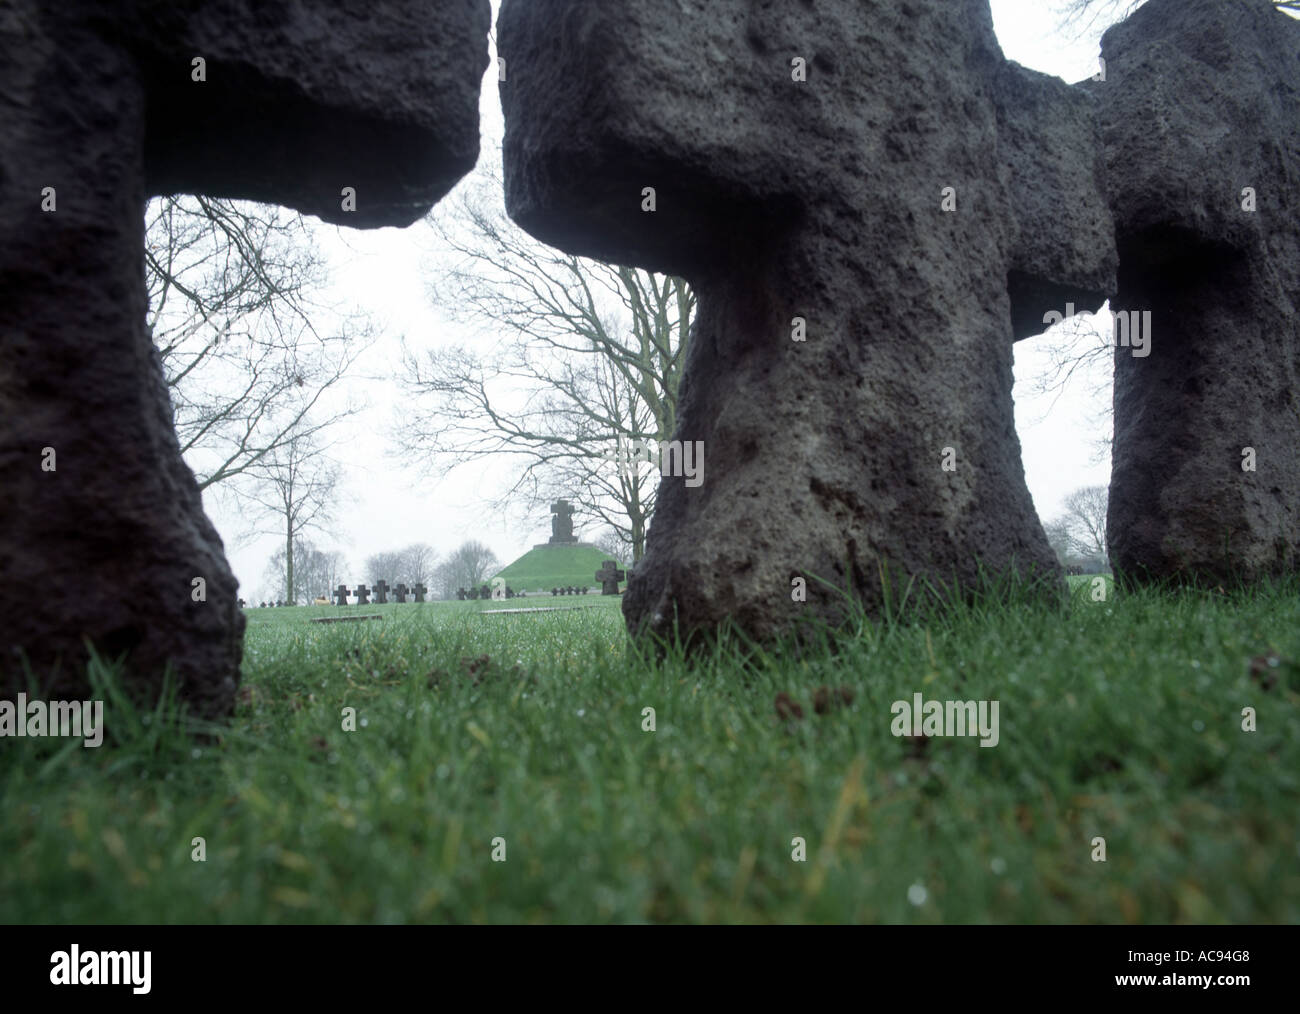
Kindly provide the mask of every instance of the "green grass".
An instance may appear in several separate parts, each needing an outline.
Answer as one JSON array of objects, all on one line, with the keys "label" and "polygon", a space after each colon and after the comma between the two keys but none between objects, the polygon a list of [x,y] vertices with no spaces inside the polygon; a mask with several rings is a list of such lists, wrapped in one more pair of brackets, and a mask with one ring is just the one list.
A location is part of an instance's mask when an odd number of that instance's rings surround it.
[{"label": "green grass", "polygon": [[547,591],[556,586],[594,587],[598,585],[594,575],[608,555],[602,551],[584,546],[565,546],[532,549],[495,575],[504,578],[511,587],[528,591],[543,590]]},{"label": "green grass", "polygon": [[[721,648],[694,664],[629,658],[618,599],[587,598],[583,611],[520,616],[476,616],[496,603],[373,606],[384,620],[326,626],[304,621],[340,608],[249,610],[244,686],[248,694],[218,741],[188,741],[165,709],[141,716],[110,700],[113,742],[95,751],[55,740],[0,740],[0,922],[111,922],[1294,922],[1300,919],[1300,669],[1300,599],[1294,586],[1242,595],[1145,592],[1093,602],[1079,579],[1068,612],[987,602],[862,628],[801,656]],[[982,749],[974,739],[932,738],[922,746],[890,735],[891,701],[924,697],[999,700],[1000,744]],[[818,715],[810,702],[821,684],[853,689],[850,707]],[[803,719],[780,720],[773,708],[778,692],[802,704]],[[1269,653],[1283,660],[1263,673],[1269,687],[1250,674],[1250,659]],[[1241,731],[1241,709],[1257,709],[1258,732]],[[807,839],[807,863],[790,859],[794,837]],[[1094,836],[1106,838],[1107,862],[1092,862]],[[193,837],[206,839],[206,862],[191,862]],[[342,731],[342,708],[356,708],[357,731]],[[656,732],[641,731],[645,707],[656,709]],[[496,836],[506,840],[506,862],[491,861]]]}]

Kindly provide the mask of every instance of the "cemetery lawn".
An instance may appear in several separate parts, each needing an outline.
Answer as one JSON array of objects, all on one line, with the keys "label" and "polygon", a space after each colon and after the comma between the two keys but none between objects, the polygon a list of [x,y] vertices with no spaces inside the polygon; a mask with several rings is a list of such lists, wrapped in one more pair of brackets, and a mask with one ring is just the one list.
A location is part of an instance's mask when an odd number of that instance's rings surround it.
[{"label": "cemetery lawn", "polygon": [[[219,738],[198,742],[178,729],[174,711],[132,715],[105,669],[111,742],[96,750],[53,739],[0,739],[0,921],[7,923],[804,922],[971,923],[1296,923],[1300,917],[1300,598],[1295,585],[1232,595],[1151,591],[1090,601],[1088,579],[1077,579],[1068,611],[989,600],[927,616],[867,625],[800,659],[722,647],[691,669],[675,656],[656,664],[629,655],[617,598],[539,599],[519,605],[582,605],[582,611],[481,617],[495,602],[249,610],[241,706]],[[924,699],[999,700],[1000,742],[985,749],[973,738],[896,739],[890,732],[892,701]],[[850,706],[817,714],[812,698],[819,685],[852,688]],[[379,612],[381,621],[311,625],[308,617]],[[802,707],[803,718],[778,719],[773,700],[784,692]],[[356,731],[342,730],[342,708],[356,708]],[[1241,730],[1245,708],[1255,708],[1258,732]],[[792,862],[793,838],[806,840],[806,862]],[[655,708],[655,732],[643,731],[643,708]],[[1096,838],[1105,838],[1105,862],[1093,862]],[[207,861],[191,861],[201,836]]]}]

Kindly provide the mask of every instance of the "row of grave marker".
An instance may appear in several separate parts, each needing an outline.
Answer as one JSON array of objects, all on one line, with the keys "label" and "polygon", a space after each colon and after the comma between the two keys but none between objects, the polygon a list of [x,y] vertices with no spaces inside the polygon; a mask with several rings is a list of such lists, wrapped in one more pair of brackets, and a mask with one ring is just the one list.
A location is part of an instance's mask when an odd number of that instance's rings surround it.
[{"label": "row of grave marker", "polygon": [[[379,580],[371,590],[363,584],[357,587],[354,592],[350,592],[346,585],[340,584],[333,594],[336,606],[348,605],[349,596],[355,596],[357,605],[370,605],[369,595],[373,594],[375,604],[388,604],[390,590],[393,602],[406,603],[408,595],[412,595],[416,603],[426,602],[427,587],[421,582],[409,588],[404,582],[391,588],[385,580]],[[527,592],[514,590],[507,585],[500,595],[494,596],[492,587],[485,584],[478,588],[457,588],[457,599],[464,600],[525,597]],[[618,583],[625,578],[625,572],[617,568],[616,561],[604,561],[601,569],[594,576],[602,582],[602,595],[619,595]],[[551,596],[588,594],[591,589],[584,587],[568,586],[551,588]],[[272,603],[262,602],[261,607],[283,607],[288,603],[277,601]],[[248,604],[241,598],[238,603],[242,609]]]},{"label": "row of grave marker", "polygon": [[526,591],[516,591],[507,585],[494,594],[494,590],[489,585],[485,584],[480,587],[458,588],[456,594],[457,600],[500,599],[512,599],[518,597],[526,597]]},{"label": "row of grave marker", "polygon": [[337,605],[346,605],[350,594],[355,595],[358,605],[366,605],[370,603],[369,596],[373,594],[375,604],[385,604],[389,602],[389,592],[392,591],[392,602],[406,603],[408,594],[414,595],[414,602],[424,603],[428,588],[421,582],[409,588],[402,582],[391,588],[385,580],[376,581],[373,589],[367,589],[364,584],[358,586],[353,593],[349,592],[346,585],[341,584],[333,594]]},{"label": "row of grave marker", "polygon": [[[528,596],[524,590],[516,591],[508,585],[498,591],[485,584],[480,587],[458,588],[456,596],[458,600],[465,600],[510,599]],[[551,592],[552,596],[569,595],[586,595],[592,590],[588,587],[568,586],[564,587],[552,587]]]},{"label": "row of grave marker", "polygon": [[[390,588],[386,581],[381,580],[375,584],[374,589],[369,589],[364,585],[358,586],[354,592],[350,592],[346,585],[340,585],[332,595],[337,605],[347,605],[349,596],[355,595],[358,605],[370,604],[369,595],[375,595],[375,604],[387,604],[390,600],[388,593],[392,592],[392,602],[405,603],[410,596],[416,604],[425,602],[428,589],[422,582],[410,587],[403,583]],[[293,604],[280,601],[270,602],[262,602],[261,607],[280,607]],[[316,598],[313,604],[325,604],[324,598]],[[242,609],[248,604],[241,598],[238,603]]]}]

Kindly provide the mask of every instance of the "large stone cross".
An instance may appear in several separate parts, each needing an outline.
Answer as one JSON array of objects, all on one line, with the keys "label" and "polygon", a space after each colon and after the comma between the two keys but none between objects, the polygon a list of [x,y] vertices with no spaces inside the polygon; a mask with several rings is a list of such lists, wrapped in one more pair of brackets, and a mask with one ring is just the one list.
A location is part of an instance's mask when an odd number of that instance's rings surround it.
[{"label": "large stone cross", "polygon": [[[487,60],[488,0],[295,3],[291,0],[134,0],[108,5],[95,0],[7,0],[0,8],[0,393],[0,613],[6,617],[0,648],[0,697],[26,688],[29,668],[50,698],[84,699],[86,644],[109,656],[128,655],[128,673],[143,695],[157,692],[167,661],[175,665],[181,695],[199,715],[213,717],[232,709],[238,679],[244,621],[220,539],[204,514],[194,477],[181,459],[158,357],[145,327],[144,206],[150,195],[187,192],[281,203],[338,224],[366,227],[409,224],[423,215],[476,161],[478,88]],[[37,583],[50,590],[34,604],[17,590]]]},{"label": "large stone cross", "polygon": [[573,534],[573,523],[572,519],[574,511],[572,504],[565,500],[559,500],[551,505],[551,510],[553,514],[552,525],[553,533],[549,543],[555,544],[572,543],[577,541]]},{"label": "large stone cross", "polygon": [[1121,259],[1116,306],[1133,326],[1149,325],[1141,355],[1116,347],[1114,400],[1115,426],[1107,532],[1112,565],[1140,579],[1169,579],[1226,584],[1294,571],[1300,561],[1300,23],[1260,0],[1152,0],[1102,38],[1107,78],[1087,86],[1101,100],[1112,204]]},{"label": "large stone cross", "polygon": [[1093,99],[1086,93],[1003,60],[984,0],[864,3],[858,0],[760,4],[745,0],[642,0],[630,4],[561,0],[504,0],[499,19],[507,208],[524,229],[572,253],[686,276],[698,294],[698,310],[678,400],[676,440],[697,441],[710,461],[706,482],[692,489],[681,477],[663,477],[647,551],[630,579],[623,608],[632,629],[708,631],[729,616],[758,637],[788,626],[800,615],[840,616],[836,595],[813,580],[819,576],[879,607],[885,582],[900,592],[912,577],[942,587],[972,587],[980,572],[1038,574],[1059,591],[1062,580],[1024,482],[1011,400],[1013,339],[1042,331],[1045,311],[1099,306],[1114,286],[1115,255]]}]

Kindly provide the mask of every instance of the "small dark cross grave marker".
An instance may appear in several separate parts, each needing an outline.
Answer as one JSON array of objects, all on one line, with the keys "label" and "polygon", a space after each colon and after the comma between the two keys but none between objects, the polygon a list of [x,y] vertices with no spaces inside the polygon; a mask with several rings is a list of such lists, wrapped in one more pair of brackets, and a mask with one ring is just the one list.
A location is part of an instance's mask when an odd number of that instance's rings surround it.
[{"label": "small dark cross grave marker", "polygon": [[344,606],[348,604],[349,591],[346,585],[340,584],[334,594],[336,599],[336,604],[340,606]]},{"label": "small dark cross grave marker", "polygon": [[395,602],[401,603],[405,603],[408,592],[407,586],[403,583],[398,583],[393,590]]},{"label": "small dark cross grave marker", "polygon": [[363,584],[356,588],[355,593],[358,601],[357,605],[365,605],[369,604],[369,598],[370,590]]},{"label": "small dark cross grave marker", "polygon": [[416,603],[421,603],[425,602],[425,596],[427,593],[427,588],[422,582],[416,584],[412,590],[414,594]]},{"label": "small dark cross grave marker", "polygon": [[382,579],[374,585],[375,604],[384,604],[388,602],[387,593],[389,589],[389,584]]},{"label": "small dark cross grave marker", "polygon": [[625,578],[625,572],[619,569],[615,560],[605,560],[601,569],[595,573],[595,578],[602,583],[602,595],[619,595],[618,583]]}]

